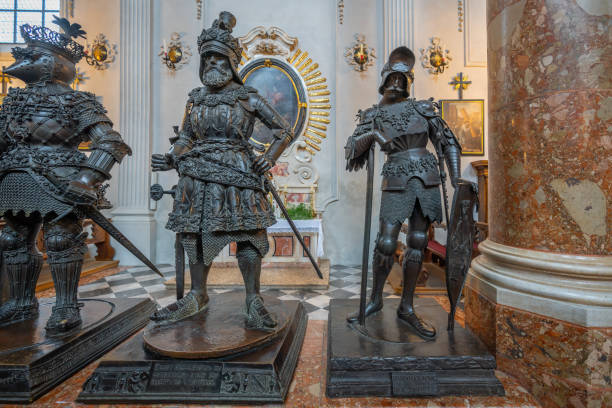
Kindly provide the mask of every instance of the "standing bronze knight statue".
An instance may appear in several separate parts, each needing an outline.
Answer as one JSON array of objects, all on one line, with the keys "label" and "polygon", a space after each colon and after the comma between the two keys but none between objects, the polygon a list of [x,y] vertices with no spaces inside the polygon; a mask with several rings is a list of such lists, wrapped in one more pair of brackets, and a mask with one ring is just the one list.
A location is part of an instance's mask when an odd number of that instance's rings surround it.
[{"label": "standing bronze knight statue", "polygon": [[[439,114],[434,103],[429,100],[408,99],[410,86],[414,79],[413,68],[415,61],[415,55],[407,47],[399,47],[392,52],[382,71],[379,92],[383,97],[379,103],[364,111],[359,111],[357,128],[346,144],[347,169],[351,171],[360,170],[368,160],[368,154],[377,141],[387,158],[382,170],[382,192],[379,222],[379,232],[375,245],[373,263],[373,286],[370,299],[364,311],[365,317],[383,309],[383,288],[394,261],[394,255],[401,226],[405,219],[409,219],[409,230],[406,243],[407,247],[402,266],[403,272],[403,290],[397,314],[398,318],[412,327],[417,334],[425,339],[433,339],[436,335],[435,328],[416,314],[413,301],[418,276],[421,269],[424,251],[427,245],[427,232],[432,222],[442,222],[443,216],[440,185],[444,183],[445,175],[442,162],[446,162],[452,185],[456,188],[459,184],[461,148],[456,138]],[[438,154],[438,158],[426,148],[428,141],[432,142]],[[349,321],[357,322],[359,315],[349,316]]]},{"label": "standing bronze knight statue", "polygon": [[[6,219],[6,225],[0,237],[2,264],[10,286],[11,297],[0,309],[0,323],[10,323],[35,317],[39,308],[34,289],[41,270],[42,258],[35,245],[36,236],[42,226],[49,264],[56,291],[56,302],[46,326],[47,334],[63,333],[80,325],[81,320],[77,298],[77,289],[86,246],[81,220],[90,212],[99,214],[95,208],[101,183],[110,179],[110,169],[132,151],[114,130],[104,108],[91,93],[72,90],[69,85],[75,77],[75,65],[84,55],[83,47],[72,39],[86,34],[78,25],[56,17],[56,23],[64,30],[61,34],[44,27],[23,25],[20,29],[27,46],[13,48],[11,52],[16,61],[3,72],[26,82],[26,88],[11,88],[5,98],[0,111],[0,215]],[[91,153],[88,157],[77,149],[82,141],[90,142]]]},{"label": "standing bronze knight statue", "polygon": [[[161,323],[175,322],[196,314],[206,308],[209,301],[206,284],[213,259],[230,242],[237,242],[237,259],[246,287],[246,324],[247,328],[272,329],[277,325],[275,318],[266,308],[260,295],[261,258],[268,252],[269,247],[266,229],[276,222],[271,205],[266,198],[266,191],[263,176],[274,164],[285,148],[292,142],[293,134],[290,126],[255,89],[244,85],[236,70],[243,53],[238,41],[231,34],[237,20],[230,12],[222,12],[210,29],[204,29],[198,39],[198,47],[201,58],[199,76],[204,86],[190,91],[182,125],[169,152],[164,155],[156,154],[152,156],[152,167],[154,171],[176,170],[179,174],[179,181],[174,192],[174,203],[166,228],[177,233],[178,248],[184,248],[188,255],[192,286],[190,291],[176,302],[154,313],[152,320]],[[249,143],[255,120],[259,120],[273,132],[275,139],[266,152],[256,158]]]},{"label": "standing bronze knight statue", "polygon": [[[414,54],[405,46],[392,51],[382,71],[379,92],[383,97],[378,104],[358,114],[358,126],[345,146],[348,171],[360,170],[367,163],[366,216],[362,262],[361,292],[358,314],[349,314],[356,309],[357,301],[350,299],[331,299],[329,311],[326,394],[330,397],[366,396],[423,397],[447,395],[504,395],[503,387],[495,375],[496,360],[483,343],[466,328],[453,326],[454,314],[470,263],[474,237],[473,211],[477,203],[474,184],[459,178],[461,146],[430,100],[409,99],[409,88],[413,81]],[[414,300],[415,289],[427,242],[427,233],[430,223],[443,221],[443,202],[448,226],[446,279],[451,308],[448,314],[437,301],[429,296]],[[373,260],[373,284],[370,300],[366,303],[373,188],[375,147],[377,142],[388,157],[382,170],[382,189],[379,233],[376,239]],[[403,262],[403,291],[400,299],[387,299],[387,303],[397,307],[397,311],[383,309],[383,287],[393,264],[399,231],[408,218],[407,246]],[[444,163],[455,191],[451,216],[448,215]],[[430,140],[437,154],[430,153],[427,148]],[[448,330],[438,330],[447,323]]]}]

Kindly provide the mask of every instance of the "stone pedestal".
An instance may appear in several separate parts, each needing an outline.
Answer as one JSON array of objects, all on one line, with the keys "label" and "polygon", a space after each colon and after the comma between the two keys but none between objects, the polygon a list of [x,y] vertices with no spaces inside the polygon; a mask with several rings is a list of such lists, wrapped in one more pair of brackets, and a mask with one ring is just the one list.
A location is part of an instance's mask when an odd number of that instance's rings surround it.
[{"label": "stone pedestal", "polygon": [[40,309],[39,315],[36,319],[0,326],[0,402],[9,402],[26,403],[31,402],[106,352],[120,342],[144,326],[148,320],[148,316],[155,310],[155,304],[148,299],[79,299],[83,304],[81,311],[83,322],[81,327],[61,336],[47,338],[44,328],[55,302],[55,298],[39,299]]},{"label": "stone pedestal", "polygon": [[500,369],[513,375],[546,407],[598,407],[612,405],[612,387],[610,372],[612,316],[612,169],[609,165],[612,149],[608,139],[612,108],[611,78],[609,72],[609,28],[612,23],[609,2],[573,0],[525,1],[487,0],[489,107],[489,239],[480,245],[481,256],[473,261],[465,293],[466,322],[495,353]]},{"label": "stone pedestal", "polygon": [[[273,332],[250,330],[244,329],[244,317],[240,310],[244,303],[244,294],[239,292],[212,296],[210,309],[183,321],[167,326],[154,326],[151,322],[143,334],[134,337],[107,355],[84,385],[78,401],[88,403],[178,403],[282,403],[287,395],[302,345],[308,319],[304,308],[299,301],[280,301],[265,296],[265,303],[268,310],[279,317],[279,327]],[[201,349],[208,342],[206,350]]]},{"label": "stone pedestal", "polygon": [[332,300],[330,304],[329,333],[326,392],[328,397],[358,397],[375,396],[398,397],[418,397],[452,395],[504,395],[504,388],[494,374],[496,366],[495,358],[487,350],[484,344],[468,330],[457,325],[454,331],[446,331],[448,315],[436,301],[430,298],[418,299],[415,309],[422,318],[435,326],[438,333],[435,341],[425,341],[417,335],[404,323],[397,318],[396,313],[399,299],[387,300],[382,311],[366,319],[366,331],[361,330],[347,322],[346,317],[359,309],[359,300]]}]

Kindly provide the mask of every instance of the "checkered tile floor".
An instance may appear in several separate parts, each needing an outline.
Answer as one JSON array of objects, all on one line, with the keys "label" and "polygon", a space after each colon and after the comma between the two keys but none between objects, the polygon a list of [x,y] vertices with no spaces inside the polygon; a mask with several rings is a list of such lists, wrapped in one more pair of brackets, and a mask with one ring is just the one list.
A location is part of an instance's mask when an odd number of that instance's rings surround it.
[{"label": "checkered tile floor", "polygon": [[[105,277],[87,285],[80,286],[79,297],[84,298],[94,298],[149,297],[163,307],[175,301],[176,297],[174,289],[169,289],[163,284],[164,280],[146,267],[134,267],[113,275]],[[330,273],[330,284],[328,289],[322,290],[299,290],[267,289],[261,290],[264,294],[276,297],[282,300],[301,300],[309,314],[309,318],[313,320],[327,320],[330,299],[358,299],[360,291],[360,267],[332,266]],[[163,265],[158,267],[167,279],[175,276],[174,266]],[[385,298],[397,298],[388,283],[385,288]],[[234,289],[210,289],[210,292],[215,294],[224,293]],[[371,287],[371,274],[367,288]]]}]

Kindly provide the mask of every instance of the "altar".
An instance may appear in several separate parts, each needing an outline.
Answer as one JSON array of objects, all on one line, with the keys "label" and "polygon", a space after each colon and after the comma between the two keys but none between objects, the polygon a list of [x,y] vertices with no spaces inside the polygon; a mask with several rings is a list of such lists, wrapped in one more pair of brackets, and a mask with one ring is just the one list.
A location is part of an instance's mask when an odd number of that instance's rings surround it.
[{"label": "altar", "polygon": [[[270,250],[263,260],[262,265],[261,286],[288,289],[294,288],[313,289],[323,289],[329,286],[330,261],[324,257],[323,244],[323,231],[321,219],[295,220],[294,223],[319,266],[323,275],[323,279],[318,278],[305,252],[285,219],[278,218],[278,222],[267,229]],[[238,267],[236,256],[236,243],[230,243],[215,259],[208,280],[210,287],[224,287],[239,286],[243,284],[243,279]],[[174,278],[165,282],[166,287],[173,289],[177,286]],[[190,283],[190,276],[187,272],[185,277],[187,288]]]}]

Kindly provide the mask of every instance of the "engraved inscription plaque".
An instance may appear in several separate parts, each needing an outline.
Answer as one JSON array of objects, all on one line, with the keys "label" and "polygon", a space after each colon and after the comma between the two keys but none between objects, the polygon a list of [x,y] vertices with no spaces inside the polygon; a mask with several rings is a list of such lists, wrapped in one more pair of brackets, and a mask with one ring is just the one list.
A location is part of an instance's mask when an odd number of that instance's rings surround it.
[{"label": "engraved inscription plaque", "polygon": [[414,396],[436,396],[439,395],[437,374],[431,372],[427,373],[421,372],[394,372],[392,375],[392,390],[393,396],[403,397]]},{"label": "engraved inscription plaque", "polygon": [[148,392],[161,392],[166,391],[170,388],[177,392],[214,393],[219,393],[221,385],[221,377],[222,363],[203,362],[187,362],[180,364],[173,362],[169,363],[155,363],[149,384]]}]

